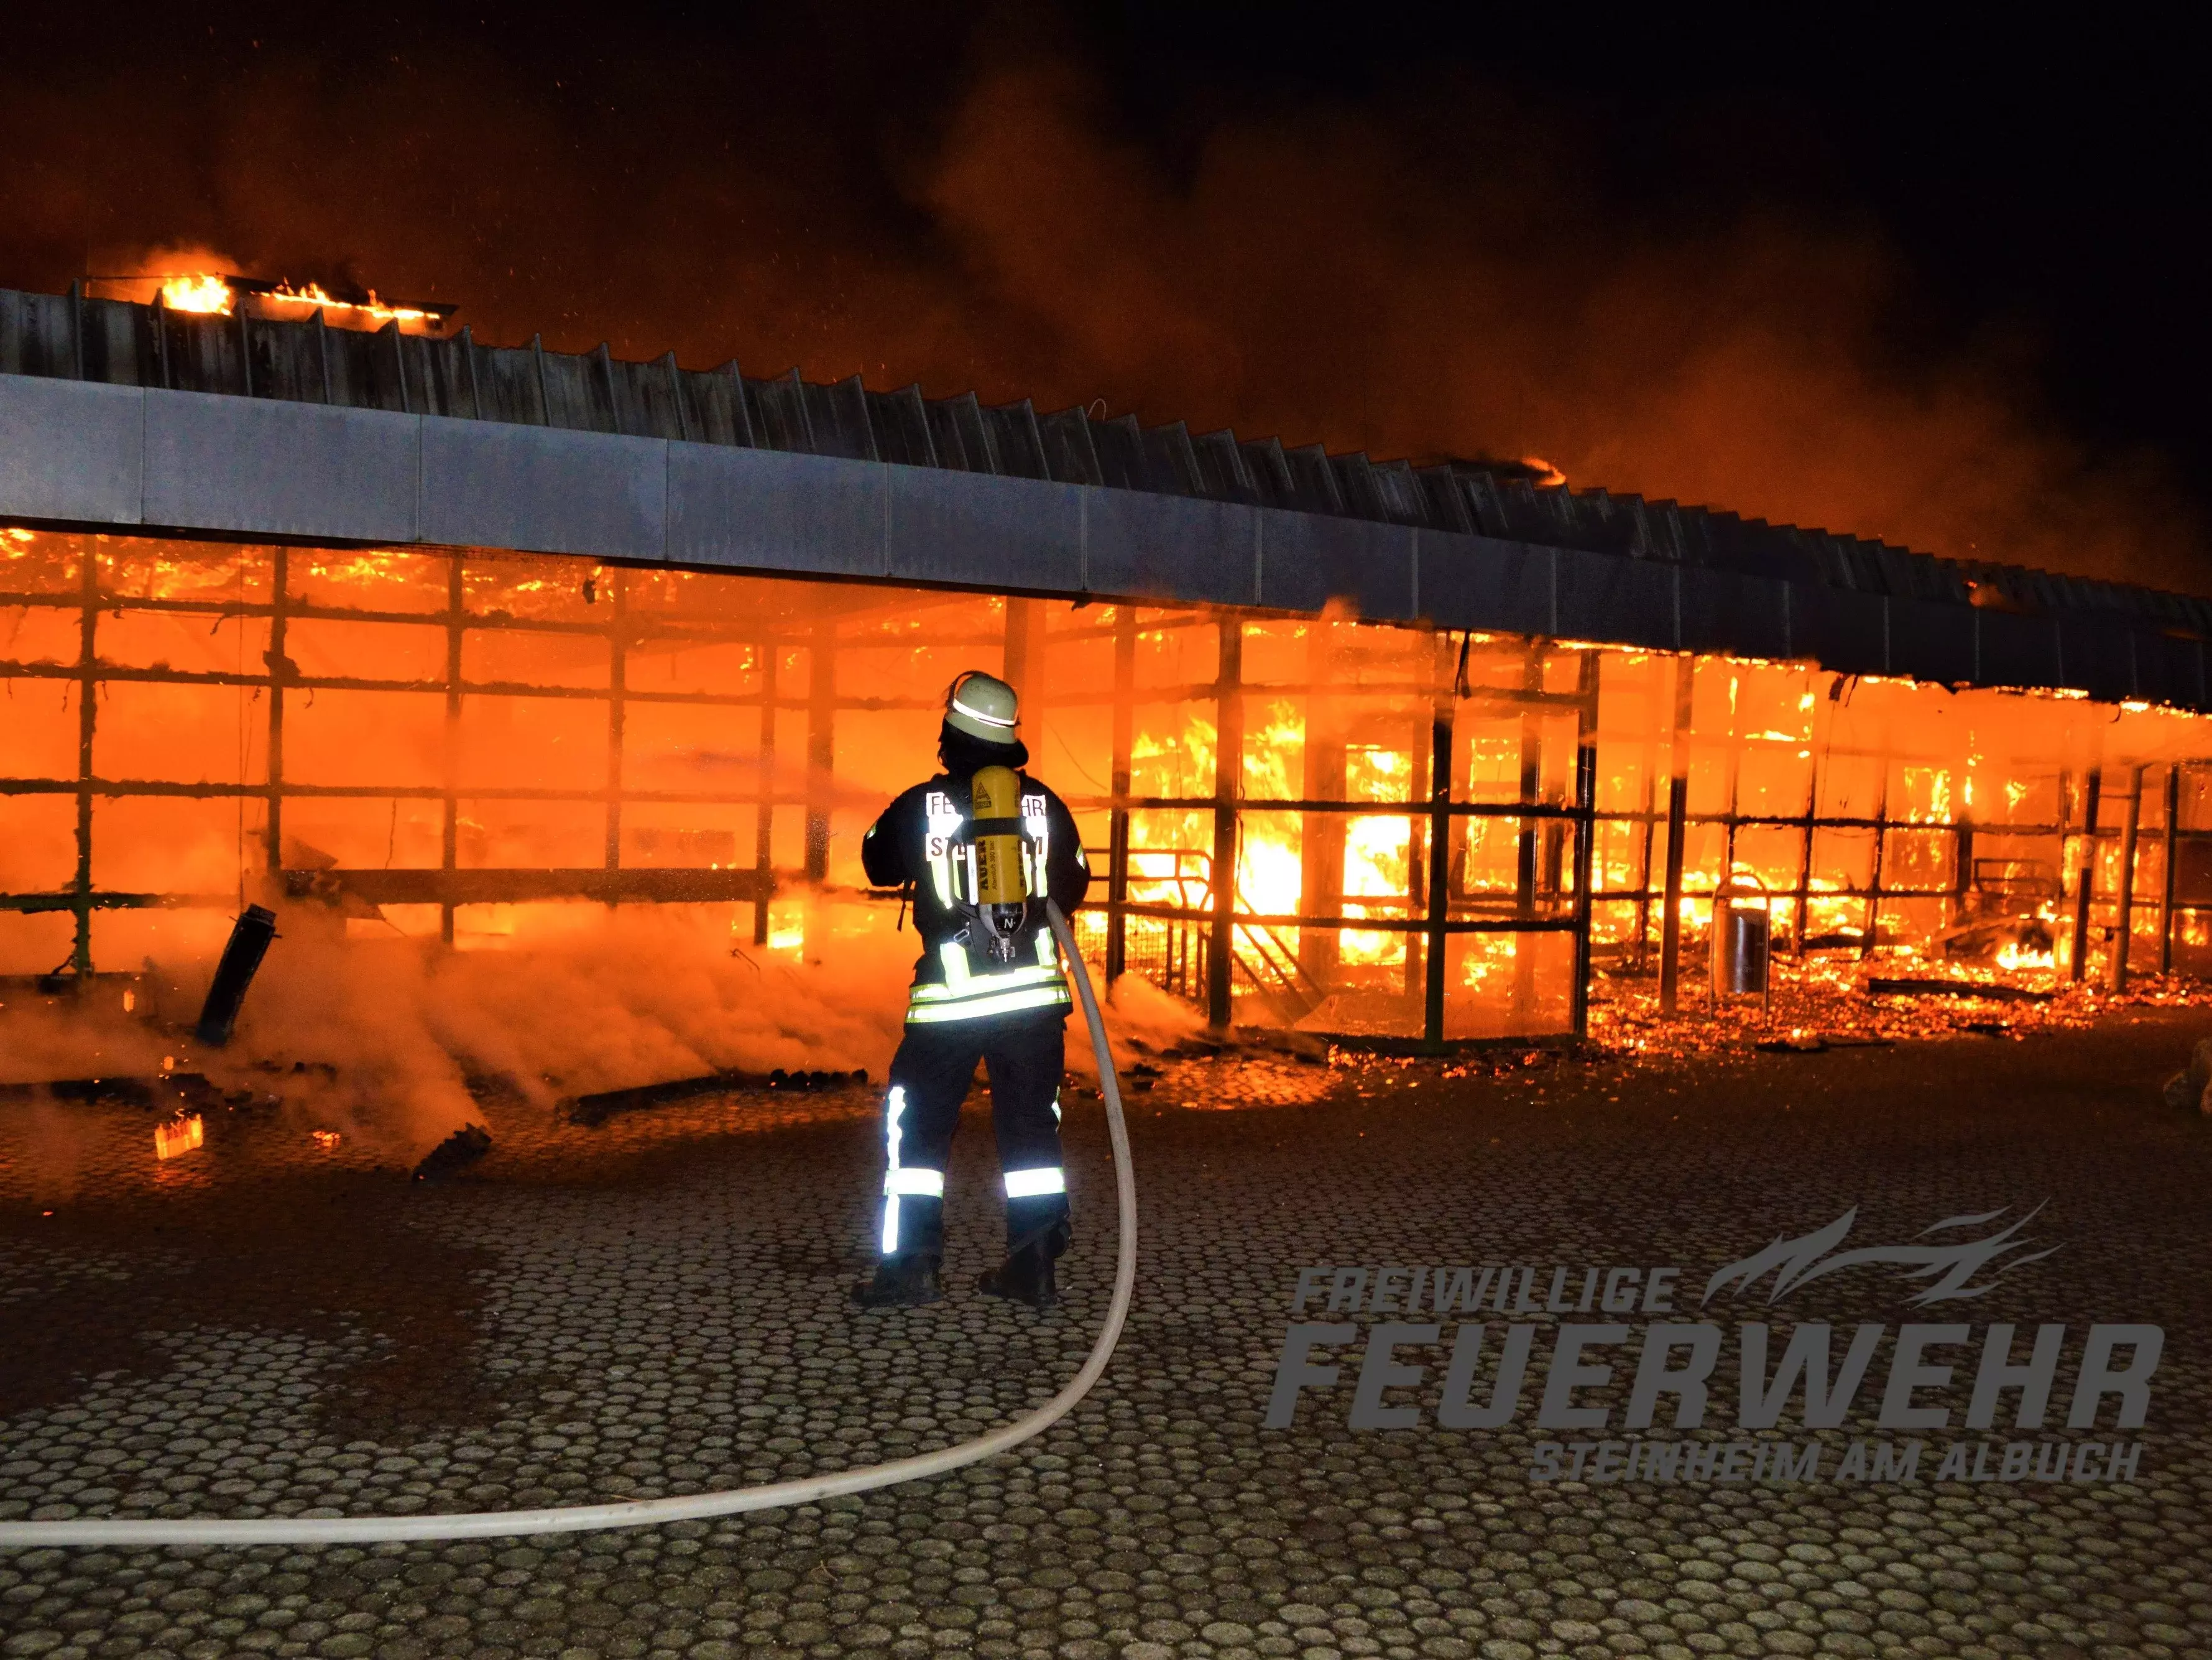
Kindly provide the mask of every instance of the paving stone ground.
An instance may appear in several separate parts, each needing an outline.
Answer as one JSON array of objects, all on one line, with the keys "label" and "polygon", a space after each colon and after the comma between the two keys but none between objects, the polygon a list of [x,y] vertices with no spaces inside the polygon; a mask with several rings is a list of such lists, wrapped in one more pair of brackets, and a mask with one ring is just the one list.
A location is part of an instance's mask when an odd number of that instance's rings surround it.
[{"label": "paving stone ground", "polygon": [[[0,1656],[644,1655],[1209,1660],[1726,1654],[2212,1656],[2212,1126],[2166,1110],[2156,1089],[2207,1024],[2202,1012],[2124,1010],[2087,1030],[1790,1055],[1477,1067],[1233,1059],[1169,1063],[1131,1102],[1143,1213],[1139,1298],[1119,1356],[1092,1397],[1037,1443],[939,1481],[778,1514],[544,1541],[302,1550],[41,1550],[0,1554]],[[845,1302],[866,1249],[876,1153],[868,1098],[702,1103],[580,1130],[493,1104],[494,1152],[459,1180],[415,1185],[351,1142],[325,1151],[278,1108],[211,1116],[200,1151],[156,1167],[147,1116],[123,1107],[0,1108],[0,1517],[481,1509],[719,1488],[901,1455],[970,1436],[1047,1398],[1079,1365],[1104,1309],[1113,1256],[1109,1171],[1095,1099],[1072,1101],[1069,1142],[1080,1233],[1061,1309],[1044,1317],[961,1292],[932,1310],[859,1316]],[[1907,1239],[1938,1219],[2048,1202],[2032,1231],[2062,1248],[1971,1304],[1911,1313],[1889,1269],[1853,1269],[1793,1295],[1787,1312],[1740,1300],[1716,1318],[2057,1322],[2148,1321],[2168,1334],[2136,1479],[2114,1484],[1842,1484],[1532,1482],[1533,1407],[1502,1430],[1348,1430],[1350,1383],[1309,1394],[1288,1430],[1262,1425],[1301,1265],[1676,1263],[1697,1284],[1718,1264],[1859,1207],[1853,1243]],[[988,1127],[974,1104],[954,1155],[951,1271],[963,1286],[996,1245]],[[1872,1432],[1873,1385],[1828,1448]],[[1442,1348],[1421,1385],[1389,1399],[1433,1406]]]}]

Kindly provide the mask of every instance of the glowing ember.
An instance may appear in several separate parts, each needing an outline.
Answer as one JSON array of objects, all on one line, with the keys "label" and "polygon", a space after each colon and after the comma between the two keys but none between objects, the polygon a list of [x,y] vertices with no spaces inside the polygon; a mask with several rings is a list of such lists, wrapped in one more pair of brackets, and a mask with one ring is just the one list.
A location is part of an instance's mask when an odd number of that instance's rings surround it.
[{"label": "glowing ember", "polygon": [[204,1122],[199,1115],[192,1115],[158,1124],[155,1130],[155,1148],[157,1158],[164,1161],[181,1156],[200,1147],[204,1142]]}]

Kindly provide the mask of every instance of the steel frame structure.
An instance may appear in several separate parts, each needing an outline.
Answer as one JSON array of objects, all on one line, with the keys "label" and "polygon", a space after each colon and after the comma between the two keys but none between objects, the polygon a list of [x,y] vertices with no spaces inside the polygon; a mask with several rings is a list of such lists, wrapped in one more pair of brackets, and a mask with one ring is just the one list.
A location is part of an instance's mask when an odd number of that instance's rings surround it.
[{"label": "steel frame structure", "polygon": [[[64,889],[0,895],[0,911],[72,913],[76,933],[68,966],[81,976],[93,972],[92,917],[102,909],[234,905],[237,895],[101,891],[93,882],[94,802],[133,796],[252,800],[264,803],[262,863],[269,879],[297,897],[335,885],[372,903],[436,903],[449,942],[457,906],[553,898],[750,903],[756,942],[768,939],[769,900],[793,879],[820,885],[828,877],[829,813],[823,790],[653,791],[623,785],[626,713],[636,703],[668,701],[758,711],[763,781],[774,758],[779,712],[805,713],[809,778],[827,784],[840,711],[933,708],[932,697],[855,696],[837,692],[838,616],[779,629],[640,615],[629,604],[629,576],[611,565],[605,623],[533,620],[470,611],[465,577],[471,558],[500,558],[496,550],[447,549],[444,609],[399,611],[313,604],[289,593],[290,546],[268,543],[273,580],[268,600],[146,598],[104,592],[88,542],[72,593],[0,593],[0,605],[75,611],[78,648],[74,662],[0,661],[0,678],[73,684],[77,694],[77,765],[74,777],[0,779],[0,796],[67,794],[76,802],[74,876]],[[1357,689],[1426,707],[1425,730],[1407,733],[1413,784],[1405,800],[1349,800],[1311,790],[1287,798],[1244,795],[1241,765],[1218,764],[1207,795],[1136,794],[1131,784],[1137,710],[1152,705],[1210,708],[1223,757],[1242,754],[1246,699],[1339,690],[1330,680],[1249,683],[1242,668],[1246,629],[1264,615],[1230,609],[1116,607],[1112,622],[1048,629],[1037,600],[1008,599],[1005,632],[931,635],[927,643],[1001,648],[1010,678],[1033,682],[1036,712],[1111,703],[1111,789],[1069,802],[1109,818],[1103,958],[1109,977],[1127,971],[1131,919],[1157,919],[1199,933],[1204,1003],[1216,1025],[1232,1018],[1240,930],[1355,930],[1409,934],[1405,991],[1419,1000],[1425,1040],[1443,1041],[1449,940],[1456,934],[1559,933],[1574,942],[1572,1031],[1586,1030],[1595,905],[1635,906],[1637,952],[1649,948],[1650,904],[1662,903],[1662,987],[1678,978],[1684,842],[1695,827],[1746,828],[1790,828],[1800,835],[1793,936],[1802,952],[1811,900],[1863,899],[1870,952],[1886,900],[1961,898],[1977,828],[2013,838],[2055,838],[2077,910],[2093,862],[2075,854],[2118,838],[2124,852],[2117,914],[2158,911],[2160,969],[2172,965],[2174,918],[2206,906],[2175,891],[2178,842],[2212,836],[2179,829],[2180,763],[2164,767],[2164,879],[2155,894],[2133,891],[2143,766],[2133,768],[2124,829],[2098,823],[2101,771],[2088,772],[2057,825],[1896,821],[1881,802],[1871,816],[1820,816],[1816,761],[1802,813],[1688,812],[1683,779],[1688,745],[1744,744],[1690,733],[1680,676],[1668,802],[1652,801],[1659,732],[1646,735],[1645,806],[1597,808],[1599,648],[1534,640],[1493,642],[1528,666],[1520,687],[1469,686],[1453,672],[1450,633],[1437,632],[1430,675]],[[101,687],[126,681],[248,689],[266,696],[264,781],[195,783],[100,776],[94,763]],[[1234,867],[1243,815],[1292,812],[1322,832],[1309,845],[1334,846],[1324,827],[1348,815],[1409,820],[1407,894],[1351,897],[1370,912],[1388,903],[1403,915],[1345,915],[1346,897],[1289,912],[1253,911],[1210,872]],[[292,696],[322,690],[437,694],[445,701],[445,775],[435,784],[313,784],[285,776],[286,710]],[[458,733],[465,699],[476,696],[577,699],[605,704],[608,749],[605,781],[598,788],[473,786],[459,774]],[[441,804],[441,862],[431,868],[287,870],[285,803],[319,797],[429,800]],[[459,860],[460,803],[469,799],[599,802],[604,813],[604,859],[588,868],[471,867]],[[1542,800],[1528,735],[1516,800],[1474,801],[1457,795],[1461,709],[1507,717],[1571,714],[1577,737],[1571,800]],[[124,609],[267,623],[268,659],[259,672],[123,666],[100,659],[101,616]],[[431,679],[305,674],[287,656],[287,629],[299,620],[434,626],[445,631],[445,673]],[[623,865],[624,807],[644,803],[750,806],[757,811],[752,864],[744,868]],[[464,642],[474,631],[596,635],[606,641],[609,674],[604,688],[464,678]],[[1181,904],[1133,898],[1131,813],[1156,811],[1211,814],[1205,902]],[[650,690],[629,684],[628,662],[642,645],[663,640],[747,644],[759,650],[758,689],[731,692]],[[1212,681],[1138,688],[1133,666],[1139,634],[1199,625],[1219,629],[1218,670]],[[1511,894],[1454,891],[1454,830],[1474,819],[1513,819],[1519,826],[1516,885]],[[1884,886],[1884,836],[1905,827],[1953,836],[1958,880],[1942,889]],[[1814,889],[1814,837],[1824,829],[1872,832],[1871,881],[1863,889]],[[1043,663],[1053,645],[1110,636],[1115,650],[1110,690],[1055,692]],[[1601,825],[1627,826],[1640,851],[1638,885],[1600,890],[1593,878],[1597,832]],[[772,827],[779,807],[805,812],[805,860],[797,869],[775,868]],[[1539,844],[1545,835],[1572,836],[1572,878],[1545,884]],[[1576,656],[1576,690],[1545,691],[1541,666],[1554,651]],[[781,647],[808,648],[807,684],[787,688],[777,674]],[[1654,844],[1663,832],[1665,880],[1653,885]]]}]

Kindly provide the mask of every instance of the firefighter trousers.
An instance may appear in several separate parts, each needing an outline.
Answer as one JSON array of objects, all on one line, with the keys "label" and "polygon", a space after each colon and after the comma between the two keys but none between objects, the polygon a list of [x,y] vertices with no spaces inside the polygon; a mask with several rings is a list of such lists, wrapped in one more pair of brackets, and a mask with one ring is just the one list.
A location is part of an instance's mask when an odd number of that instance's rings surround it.
[{"label": "firefighter trousers", "polygon": [[988,1069],[1006,1207],[1008,1254],[1040,1242],[1055,1256],[1067,1243],[1069,1216],[1060,1144],[1060,1086],[1064,1070],[1065,1010],[1049,1009],[966,1020],[908,1025],[890,1065],[884,1117],[885,1171],[878,1250],[886,1258],[915,1254],[942,1258],[944,1178],[951,1146],[979,1060]]}]

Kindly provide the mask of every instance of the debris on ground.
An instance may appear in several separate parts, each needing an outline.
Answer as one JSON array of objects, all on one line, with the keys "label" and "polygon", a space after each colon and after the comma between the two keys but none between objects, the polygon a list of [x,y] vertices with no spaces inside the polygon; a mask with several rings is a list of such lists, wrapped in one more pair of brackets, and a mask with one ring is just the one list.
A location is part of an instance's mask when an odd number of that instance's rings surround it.
[{"label": "debris on ground", "polygon": [[2051,991],[1998,982],[1929,977],[1869,978],[1866,988],[1869,996],[1948,996],[2004,1001],[2049,1002],[2057,994]]},{"label": "debris on ground", "polygon": [[1730,1053],[1784,1053],[1792,1032],[1811,1031],[1830,1049],[1850,1043],[1899,1043],[1972,1035],[2021,1038],[2048,1031],[2081,1029],[2120,1008],[2212,1008],[2212,984],[2179,975],[2132,975],[2127,990],[2117,993],[2094,980],[2071,983],[2049,964],[1938,976],[1915,971],[1934,967],[1912,953],[1884,951],[1871,959],[1820,952],[1774,961],[1771,996],[1766,1007],[1717,1012],[1709,999],[1686,986],[1678,1014],[1662,1017],[1653,976],[1632,971],[1601,970],[1594,982],[1589,1037],[1592,1048],[1620,1058],[1656,1062]]},{"label": "debris on ground", "polygon": [[763,1075],[736,1070],[569,1098],[558,1104],[558,1111],[568,1122],[593,1128],[618,1115],[699,1098],[708,1095],[778,1092],[825,1092],[866,1088],[870,1081],[867,1070],[790,1070],[777,1068]]},{"label": "debris on ground", "polygon": [[230,1042],[244,1000],[276,934],[276,914],[264,906],[250,903],[238,918],[218,964],[196,1027],[197,1040],[210,1048],[222,1048]]},{"label": "debris on ground", "polygon": [[2194,1110],[2203,1115],[2212,1116],[2212,1037],[2197,1042],[2187,1068],[2167,1080],[2163,1091],[2166,1104],[2177,1110]]},{"label": "debris on ground", "polygon": [[473,1122],[466,1123],[440,1143],[413,1169],[413,1179],[417,1182],[435,1182],[448,1178],[482,1159],[489,1152],[493,1142],[489,1130]]},{"label": "debris on ground", "polygon": [[222,1095],[202,1073],[170,1071],[146,1077],[100,1077],[0,1084],[0,1103],[17,1103],[44,1099],[86,1105],[118,1105],[143,1107],[167,1112],[220,1104]]}]

